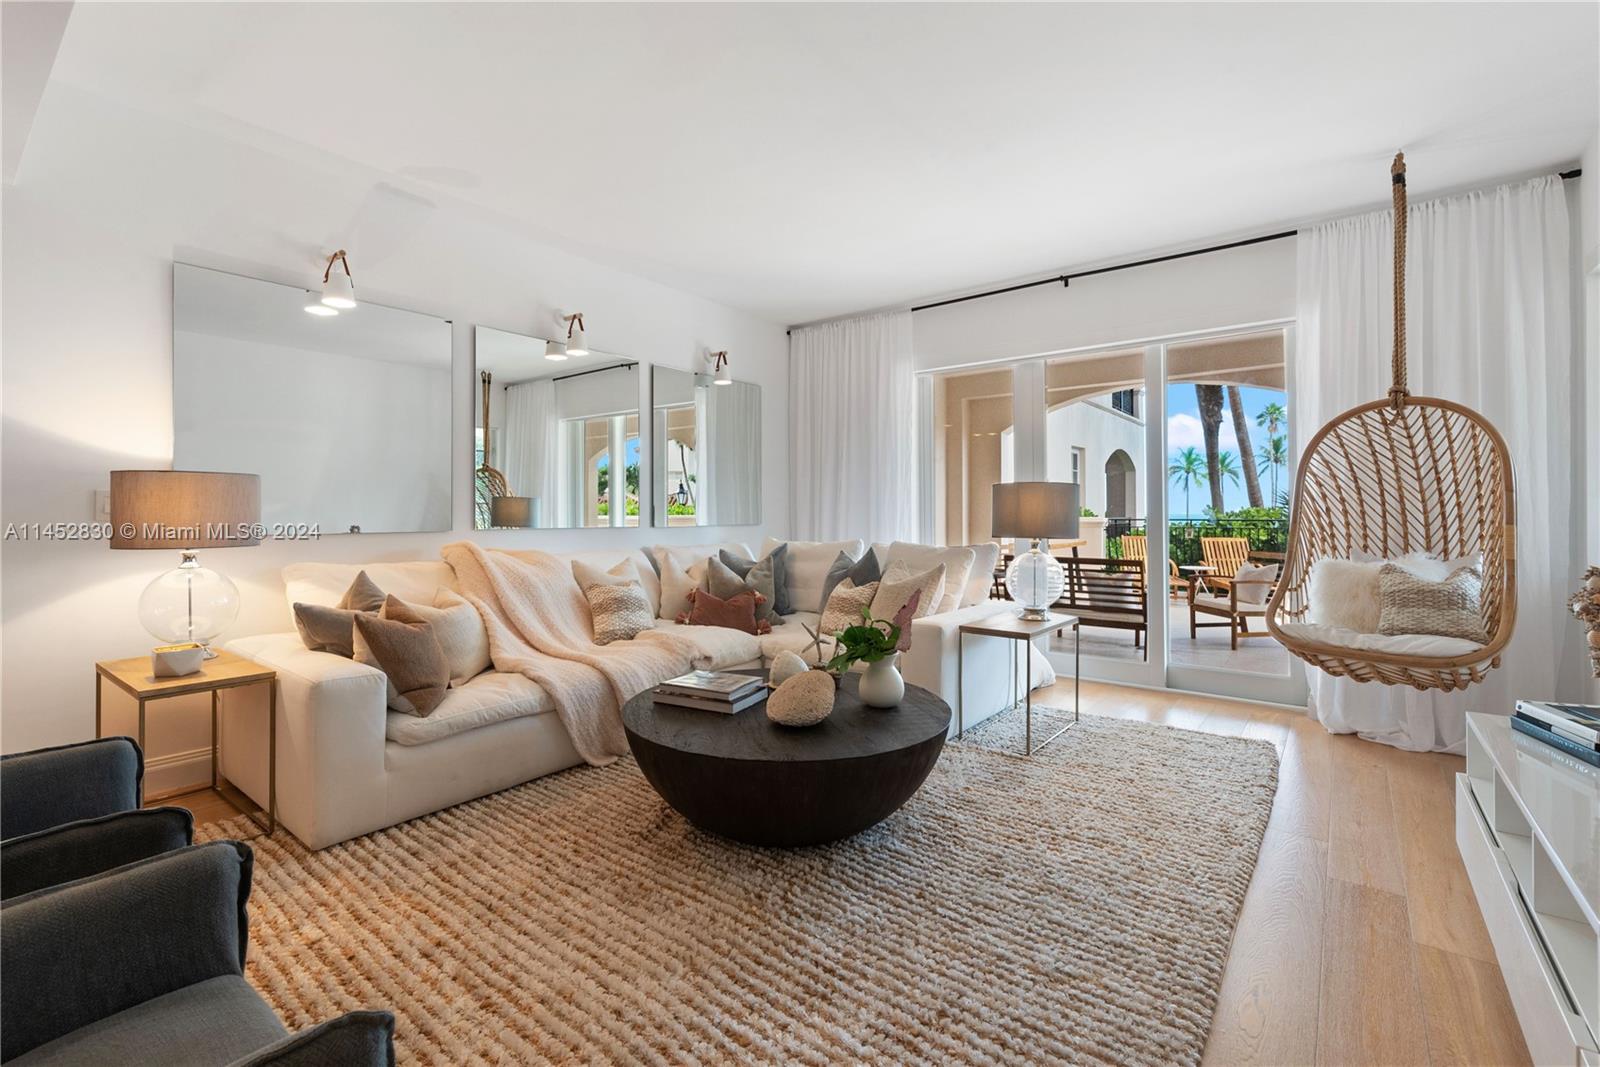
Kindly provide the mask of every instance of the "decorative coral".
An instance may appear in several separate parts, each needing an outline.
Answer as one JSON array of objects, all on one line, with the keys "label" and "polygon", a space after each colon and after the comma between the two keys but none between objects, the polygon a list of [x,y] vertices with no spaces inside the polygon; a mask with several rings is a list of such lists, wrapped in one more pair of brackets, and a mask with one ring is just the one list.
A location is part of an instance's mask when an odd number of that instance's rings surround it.
[{"label": "decorative coral", "polygon": [[1573,613],[1587,628],[1587,643],[1592,665],[1594,677],[1600,678],[1600,566],[1589,566],[1584,573],[1584,583],[1567,602]]}]

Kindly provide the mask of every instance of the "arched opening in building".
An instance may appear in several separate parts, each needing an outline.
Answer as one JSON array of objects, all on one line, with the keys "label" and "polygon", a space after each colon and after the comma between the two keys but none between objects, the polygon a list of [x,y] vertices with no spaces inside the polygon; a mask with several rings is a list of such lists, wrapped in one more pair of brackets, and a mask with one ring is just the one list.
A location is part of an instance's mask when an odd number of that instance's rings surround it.
[{"label": "arched opening in building", "polygon": [[1133,502],[1137,500],[1136,466],[1127,452],[1117,448],[1109,456],[1104,464],[1105,482],[1105,517],[1131,517]]}]

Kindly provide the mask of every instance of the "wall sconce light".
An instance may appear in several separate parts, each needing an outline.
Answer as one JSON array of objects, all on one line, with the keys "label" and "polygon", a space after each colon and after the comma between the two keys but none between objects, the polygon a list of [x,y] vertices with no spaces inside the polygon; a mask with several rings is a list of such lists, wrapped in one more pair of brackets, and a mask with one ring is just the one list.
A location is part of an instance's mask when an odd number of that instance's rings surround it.
[{"label": "wall sconce light", "polygon": [[712,365],[713,375],[713,385],[729,385],[733,382],[729,368],[729,353],[725,350],[708,352],[705,357],[707,362]]},{"label": "wall sconce light", "polygon": [[571,314],[562,315],[561,319],[567,326],[565,342],[565,354],[571,356],[580,356],[589,355],[589,350],[586,344],[584,318],[582,312],[575,312]]},{"label": "wall sconce light", "polygon": [[560,341],[551,340],[546,342],[545,355],[546,359],[552,361],[565,361],[568,357],[567,347]]},{"label": "wall sconce light", "polygon": [[[345,250],[341,249],[329,256],[324,274],[320,301],[307,305],[305,309],[308,313],[319,316],[334,316],[341,310],[354,309],[358,305],[354,295],[353,279]],[[344,269],[342,274],[333,273],[336,262]]]},{"label": "wall sconce light", "polygon": [[675,503],[681,506],[686,506],[689,502],[689,494],[685,483],[680,479],[677,491],[671,495],[670,500]]}]

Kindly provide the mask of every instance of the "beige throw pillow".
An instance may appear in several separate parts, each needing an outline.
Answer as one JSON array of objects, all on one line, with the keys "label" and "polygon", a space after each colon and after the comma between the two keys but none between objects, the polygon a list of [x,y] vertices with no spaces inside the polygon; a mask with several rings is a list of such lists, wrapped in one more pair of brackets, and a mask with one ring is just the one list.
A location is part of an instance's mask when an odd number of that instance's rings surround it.
[{"label": "beige throw pillow", "polygon": [[1488,641],[1481,613],[1482,575],[1476,566],[1460,567],[1442,581],[1427,581],[1394,562],[1380,568],[1380,612],[1379,633],[1386,635],[1421,634],[1460,638],[1482,645]]},{"label": "beige throw pillow", "polygon": [[651,613],[649,601],[642,587],[636,583],[614,585],[595,584],[584,587],[583,591],[590,608],[595,644],[603,645],[622,640],[631,640],[642,632],[653,628],[655,621]]},{"label": "beige throw pillow", "polygon": [[454,592],[440,588],[431,606],[400,601],[392,596],[388,597],[381,614],[385,618],[397,618],[389,603],[403,604],[411,616],[427,622],[432,626],[434,635],[445,655],[450,675],[450,685],[457,688],[492,666],[487,633],[481,617],[472,604]]},{"label": "beige throw pillow", "polygon": [[410,611],[407,605],[392,597],[383,605],[388,618],[365,612],[356,614],[354,636],[356,660],[379,668],[387,676],[389,688],[388,705],[391,710],[425,718],[443,701],[451,680],[445,655],[429,624]]},{"label": "beige throw pillow", "polygon": [[862,623],[861,612],[869,608],[881,583],[874,581],[858,587],[852,580],[847,579],[835,586],[823,611],[819,625],[819,633],[827,635],[837,634],[847,628]]},{"label": "beige throw pillow", "polygon": [[942,598],[945,584],[946,568],[943,563],[919,573],[913,573],[903,560],[889,563],[870,608],[873,619],[892,620],[917,591],[921,591],[921,597],[912,618],[921,618],[935,613]]},{"label": "beige throw pillow", "polygon": [[909,573],[919,573],[942,563],[946,569],[943,592],[938,601],[931,604],[928,612],[922,612],[919,606],[919,616],[954,610],[960,605],[977,554],[975,548],[966,546],[938,547],[905,542],[894,542],[888,546],[885,555],[885,575],[897,563],[903,563]]},{"label": "beige throw pillow", "polygon": [[1240,604],[1259,605],[1265,604],[1270,596],[1273,584],[1278,580],[1279,564],[1260,565],[1247,562],[1240,566],[1235,575],[1233,581],[1236,602]]},{"label": "beige throw pillow", "polygon": [[602,570],[597,566],[576,560],[572,562],[574,577],[581,589],[586,589],[592,585],[624,585],[631,584],[642,585],[638,571],[631,559],[624,559],[608,570]]},{"label": "beige throw pillow", "polygon": [[709,590],[708,577],[709,559],[703,559],[685,569],[669,556],[660,559],[661,599],[658,617],[664,619],[676,619],[678,615],[688,613],[691,609],[689,593],[696,590]]}]

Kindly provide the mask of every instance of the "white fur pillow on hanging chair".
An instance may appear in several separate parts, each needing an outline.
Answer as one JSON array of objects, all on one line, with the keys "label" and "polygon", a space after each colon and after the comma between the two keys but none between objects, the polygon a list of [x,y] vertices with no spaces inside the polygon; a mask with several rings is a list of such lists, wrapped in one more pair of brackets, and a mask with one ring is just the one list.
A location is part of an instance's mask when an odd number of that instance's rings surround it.
[{"label": "white fur pillow on hanging chair", "polygon": [[1364,634],[1380,633],[1380,572],[1385,563],[1392,563],[1427,582],[1441,582],[1460,567],[1479,565],[1481,557],[1477,555],[1446,561],[1422,552],[1414,552],[1388,561],[1359,550],[1355,559],[1322,558],[1315,561],[1309,574],[1307,591],[1308,605],[1306,618],[1308,622],[1338,627]]}]

